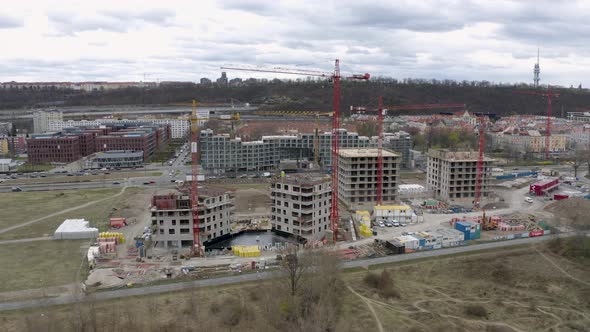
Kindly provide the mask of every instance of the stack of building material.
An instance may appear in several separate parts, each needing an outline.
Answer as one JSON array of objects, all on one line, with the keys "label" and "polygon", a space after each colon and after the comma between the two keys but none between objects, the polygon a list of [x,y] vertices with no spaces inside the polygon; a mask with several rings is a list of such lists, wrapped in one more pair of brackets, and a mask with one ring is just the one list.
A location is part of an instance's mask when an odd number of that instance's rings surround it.
[{"label": "stack of building material", "polygon": [[98,237],[98,229],[89,227],[89,221],[82,219],[67,219],[58,227],[54,234],[54,239],[90,239]]},{"label": "stack of building material", "polygon": [[126,220],[127,219],[122,217],[119,217],[115,218],[110,218],[110,226],[113,228],[119,228],[123,227],[127,225]]},{"label": "stack of building material", "polygon": [[114,241],[109,241],[110,239],[103,238],[99,238],[98,241],[99,248],[99,252],[102,254],[112,253],[116,252],[116,242]]},{"label": "stack of building material", "polygon": [[497,229],[500,231],[520,231],[525,230],[525,225],[521,224],[513,224],[505,222],[501,222],[496,225],[498,225]]},{"label": "stack of building material", "polygon": [[124,233],[114,232],[102,232],[98,235],[99,239],[108,239],[105,241],[113,241],[117,244],[121,244],[125,242],[125,238],[123,234]]},{"label": "stack of building material", "polygon": [[242,257],[257,257],[261,255],[260,248],[257,246],[249,246],[235,245],[237,246],[232,246],[232,250],[235,255]]},{"label": "stack of building material", "polygon": [[370,215],[369,211],[363,211],[365,210],[361,211],[356,211],[355,213],[355,217],[359,224],[359,232],[361,236],[368,237],[372,236],[372,233]]}]

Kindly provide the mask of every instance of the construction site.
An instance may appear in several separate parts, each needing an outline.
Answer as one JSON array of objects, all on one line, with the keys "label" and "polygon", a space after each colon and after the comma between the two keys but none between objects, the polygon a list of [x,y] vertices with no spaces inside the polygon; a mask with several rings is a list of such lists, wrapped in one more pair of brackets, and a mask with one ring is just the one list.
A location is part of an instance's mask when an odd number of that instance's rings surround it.
[{"label": "construction site", "polygon": [[[84,188],[61,195],[38,195],[36,199],[46,201],[49,221],[36,212],[3,225],[0,238],[15,248],[13,256],[3,258],[8,266],[23,259],[30,260],[32,247],[19,242],[38,241],[55,252],[83,252],[84,259],[72,254],[57,278],[46,278],[40,289],[29,289],[60,258],[56,256],[43,260],[43,269],[18,273],[22,278],[10,292],[0,295],[2,299],[59,297],[74,289],[89,294],[186,282],[201,282],[222,277],[233,278],[278,272],[295,257],[313,252],[325,252],[349,268],[368,267],[375,262],[387,263],[438,255],[436,252],[465,253],[490,243],[502,247],[508,241],[525,241],[572,234],[587,224],[588,196],[582,181],[556,173],[528,170],[511,172],[506,166],[501,175],[494,175],[497,160],[485,155],[485,130],[489,125],[489,118],[479,115],[475,117],[478,150],[432,148],[424,153],[424,169],[412,168],[407,135],[386,133],[383,119],[394,111],[466,109],[464,104],[383,105],[382,98],[377,100],[378,108],[351,106],[351,114],[376,123],[377,130],[374,136],[359,135],[351,124],[358,118],[340,119],[340,80],[368,80],[369,74],[341,76],[337,59],[334,72],[317,74],[331,79],[334,91],[332,113],[294,112],[298,122],[279,118],[266,136],[260,119],[247,121],[238,114],[208,115],[206,121],[226,121],[232,130],[226,135],[204,128],[196,101],[191,102],[190,137],[187,143],[175,151],[175,158],[155,169],[164,171],[149,177],[146,170],[136,181],[126,177],[119,191],[113,189],[91,190]],[[433,313],[448,315],[420,297],[409,296],[408,290],[417,291],[420,287],[403,278],[404,289],[382,301],[383,294],[372,292],[358,272],[347,277],[353,302],[360,300],[407,314]],[[421,272],[428,270],[451,279],[453,262],[440,263],[412,264]],[[445,291],[431,286],[421,296],[441,295],[437,301],[451,301],[458,291],[445,282]],[[34,194],[15,192],[20,198],[4,202],[16,211],[31,203],[23,198]],[[467,270],[476,259],[462,258],[456,269]],[[416,277],[410,268],[395,267],[399,275]],[[393,299],[400,296],[413,300],[399,308]],[[486,286],[474,283],[479,299]],[[468,318],[459,318],[460,325],[473,327]],[[405,320],[407,328],[421,319]],[[272,116],[260,110],[257,116]],[[88,203],[79,202],[78,192]],[[294,70],[288,74],[310,74]],[[96,211],[87,208],[94,204]]]}]

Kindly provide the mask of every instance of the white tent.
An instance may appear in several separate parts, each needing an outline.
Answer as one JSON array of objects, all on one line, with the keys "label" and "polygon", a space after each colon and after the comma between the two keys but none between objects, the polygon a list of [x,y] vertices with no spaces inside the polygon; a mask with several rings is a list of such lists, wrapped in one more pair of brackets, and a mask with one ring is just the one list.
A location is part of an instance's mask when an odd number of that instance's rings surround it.
[{"label": "white tent", "polygon": [[67,219],[58,227],[54,234],[54,239],[90,239],[98,237],[98,229],[89,227],[89,221],[82,219]]}]

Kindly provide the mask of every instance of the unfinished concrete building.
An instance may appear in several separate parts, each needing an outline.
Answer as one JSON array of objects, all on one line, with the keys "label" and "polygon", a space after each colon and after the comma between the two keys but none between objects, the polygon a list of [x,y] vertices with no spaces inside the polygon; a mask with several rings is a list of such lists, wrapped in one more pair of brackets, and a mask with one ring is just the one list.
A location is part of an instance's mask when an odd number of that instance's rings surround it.
[{"label": "unfinished concrete building", "polygon": [[[151,216],[154,241],[155,246],[167,248],[191,248],[193,244],[193,220],[189,194],[153,195],[151,207]],[[231,234],[231,215],[234,208],[232,197],[225,190],[209,188],[201,188],[199,192],[199,212],[201,243],[205,244],[209,241]]]},{"label": "unfinished concrete building", "polygon": [[303,173],[299,174],[293,174],[275,178],[271,182],[271,199],[272,203],[271,220],[272,228],[277,231],[294,235],[300,239],[308,242],[321,240],[330,226],[331,192],[331,178],[325,175],[308,173]]},{"label": "unfinished concrete building", "polygon": [[[377,203],[378,148],[366,148],[364,149],[342,149],[339,151],[338,166],[338,179],[339,183],[338,194],[340,200],[350,209],[371,208]],[[400,156],[386,149],[382,149],[383,163],[382,192],[382,200],[383,204],[393,203],[397,197],[398,176],[400,163]]]},{"label": "unfinished concrete building", "polygon": [[[431,150],[428,152],[427,171],[427,183],[428,189],[432,191],[437,198],[448,201],[453,201],[474,203],[476,191],[477,166],[479,155],[479,151],[451,151],[444,149],[438,150]],[[481,198],[483,199],[489,196],[490,192],[491,171],[494,160],[484,156],[484,162],[482,175]]]}]

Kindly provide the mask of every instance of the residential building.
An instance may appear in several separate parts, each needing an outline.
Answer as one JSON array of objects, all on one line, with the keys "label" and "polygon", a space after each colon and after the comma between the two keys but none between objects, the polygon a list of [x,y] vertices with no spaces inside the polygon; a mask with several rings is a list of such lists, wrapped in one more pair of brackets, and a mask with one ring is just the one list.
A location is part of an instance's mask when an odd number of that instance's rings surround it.
[{"label": "residential building", "polygon": [[[192,248],[194,242],[193,233],[193,220],[190,197],[185,194],[153,195],[150,209],[155,245],[159,247],[172,248]],[[200,188],[199,193],[199,216],[201,243],[205,245],[210,241],[231,234],[231,216],[234,208],[233,199],[228,192],[221,189],[211,188]]]},{"label": "residential building", "polygon": [[0,137],[0,155],[5,155],[9,154],[10,150],[9,151],[8,137],[6,136],[2,136],[4,137]]},{"label": "residential building", "polygon": [[223,85],[227,85],[228,84],[228,80],[226,72],[222,72],[221,75],[221,77],[216,80],[217,84]]},{"label": "residential building", "polygon": [[413,141],[411,135],[408,133],[403,131],[399,131],[393,134],[387,133],[384,134],[384,141],[383,146],[399,154],[401,158],[400,161],[400,167],[405,169],[412,168],[410,150],[413,146]]},{"label": "residential building", "polygon": [[0,122],[0,136],[6,135],[10,135],[12,130],[12,126],[13,126],[11,122]]},{"label": "residential building", "polygon": [[[70,120],[66,121],[50,121],[48,125],[50,131],[60,131],[65,128],[78,127],[89,127],[108,126],[127,125],[140,126],[163,125],[170,125],[171,139],[182,139],[188,137],[190,130],[190,122],[188,117],[181,117],[177,119],[124,119],[120,120],[110,119],[83,120],[77,121]],[[198,110],[199,125],[205,123],[209,117],[209,110]]]},{"label": "residential building", "polygon": [[[260,140],[244,142],[239,138],[231,138],[229,134],[221,134],[215,135],[211,129],[201,131],[200,136],[201,164],[204,169],[222,173],[236,170],[266,170],[275,169],[283,159],[297,160],[302,159],[314,160],[314,150],[315,138],[313,133],[305,133],[294,135],[285,135],[263,136]],[[363,148],[377,145],[377,137],[370,137],[360,136],[354,132],[349,132],[344,129],[339,129],[339,143],[342,148]],[[331,167],[331,154],[332,132],[319,133],[318,142],[318,148],[320,165],[324,167]]]},{"label": "residential building", "polygon": [[[427,173],[427,187],[434,193],[437,198],[447,201],[460,201],[473,203],[476,192],[477,166],[479,155],[479,151],[451,151],[444,149],[439,150],[431,150],[428,152]],[[494,160],[484,156],[481,187],[481,198],[482,200],[489,196],[490,192],[491,171]]]},{"label": "residential building", "polygon": [[[378,203],[378,189],[377,185],[378,173],[378,149],[374,148],[356,149],[348,149],[340,149],[338,157],[338,195],[340,200],[350,209],[369,209]],[[383,163],[382,186],[382,204],[390,204],[396,202],[397,193],[400,158],[399,154],[383,148],[382,153]]]},{"label": "residential building", "polygon": [[34,133],[39,134],[45,133],[49,131],[49,121],[63,121],[63,113],[60,111],[38,111],[33,114],[33,129]]},{"label": "residential building", "polygon": [[[490,137],[493,145],[499,147],[506,149],[512,149],[521,153],[541,153],[545,152],[546,140],[547,136],[543,135],[537,130],[510,130],[512,131],[507,131],[492,133]],[[562,134],[551,134],[549,138],[549,152],[558,153],[566,151],[568,146],[568,135]]]},{"label": "residential building", "polygon": [[590,112],[586,112],[567,112],[567,118],[571,120],[585,122],[590,122]]},{"label": "residential building", "polygon": [[203,85],[209,85],[213,82],[208,78],[203,77],[203,78],[200,79],[200,84]]},{"label": "residential building", "polygon": [[331,193],[331,178],[325,175],[310,173],[300,173],[273,178],[271,182],[271,198],[272,202],[271,219],[272,228],[277,231],[295,236],[299,239],[308,242],[323,240],[326,232],[330,227]]}]

